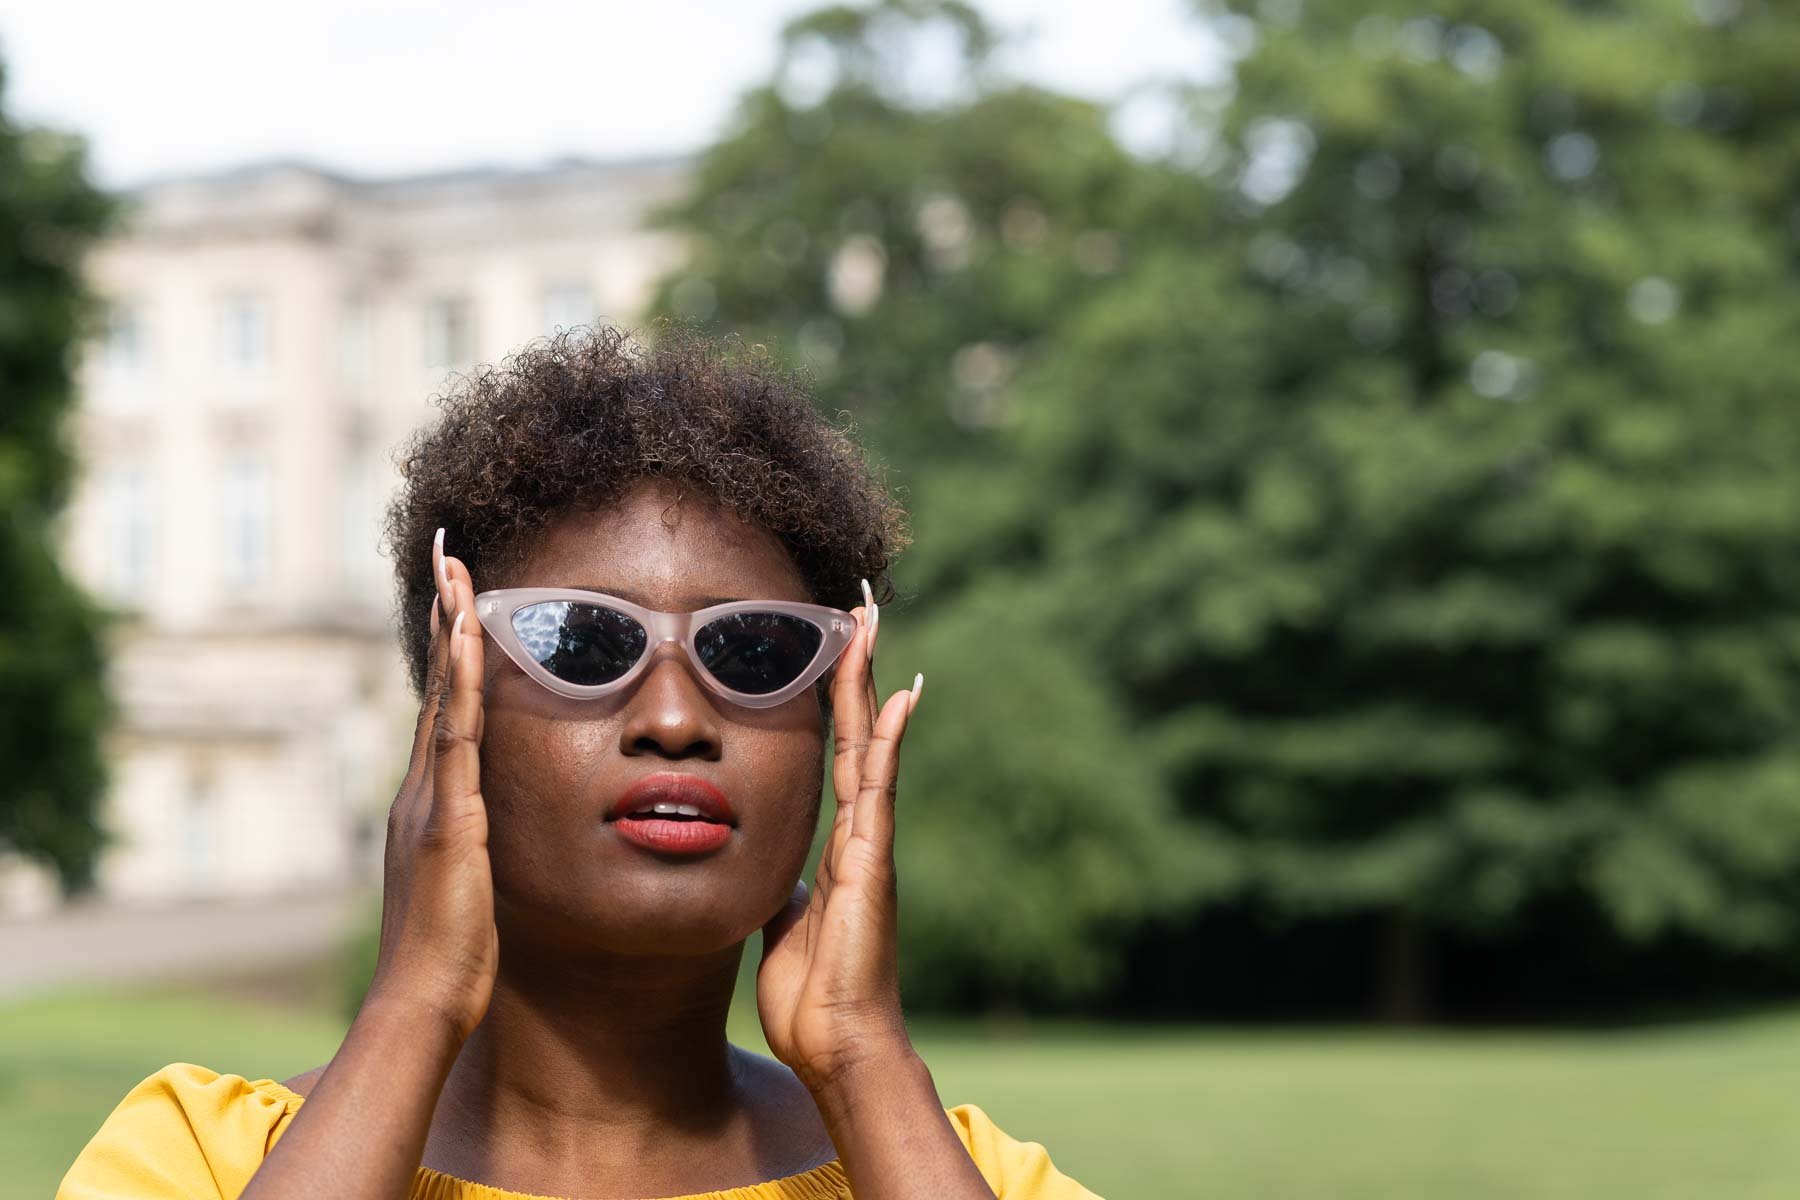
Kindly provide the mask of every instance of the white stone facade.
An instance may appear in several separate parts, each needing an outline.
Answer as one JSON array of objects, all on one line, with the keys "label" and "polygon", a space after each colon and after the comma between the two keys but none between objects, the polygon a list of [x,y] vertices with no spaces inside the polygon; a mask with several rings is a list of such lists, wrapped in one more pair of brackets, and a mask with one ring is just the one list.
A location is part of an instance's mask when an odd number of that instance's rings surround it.
[{"label": "white stone facade", "polygon": [[[84,356],[74,433],[85,471],[64,525],[65,558],[77,579],[130,615],[112,646],[112,681],[123,715],[108,744],[114,779],[106,820],[123,840],[102,862],[101,892],[120,901],[276,894],[378,879],[383,821],[407,759],[415,713],[394,639],[392,565],[377,548],[381,509],[398,480],[389,455],[435,411],[428,402],[456,368],[495,360],[558,325],[639,322],[655,280],[679,260],[680,244],[642,226],[648,208],[681,190],[689,164],[674,159],[613,164],[567,163],[529,172],[474,171],[413,179],[349,180],[299,165],[272,165],[140,188],[127,228],[93,253],[89,276],[111,306],[107,332]],[[0,864],[0,913],[44,906],[49,892],[16,862]]]}]

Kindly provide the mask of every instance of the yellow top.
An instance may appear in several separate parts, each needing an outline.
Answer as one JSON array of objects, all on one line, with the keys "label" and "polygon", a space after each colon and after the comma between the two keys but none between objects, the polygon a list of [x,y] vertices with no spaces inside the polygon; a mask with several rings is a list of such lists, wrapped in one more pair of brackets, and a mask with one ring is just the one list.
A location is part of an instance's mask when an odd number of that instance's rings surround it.
[{"label": "yellow top", "polygon": [[[80,1153],[61,1182],[54,1200],[236,1200],[305,1099],[271,1078],[252,1080],[180,1061],[161,1068],[131,1089]],[[976,1165],[1000,1200],[1101,1200],[1095,1194],[1056,1170],[1041,1143],[1014,1141],[972,1103],[945,1110]],[[835,1159],[811,1170],[769,1181],[668,1200],[853,1200],[846,1169]],[[557,1200],[502,1189],[444,1174],[420,1165],[408,1200]]]}]

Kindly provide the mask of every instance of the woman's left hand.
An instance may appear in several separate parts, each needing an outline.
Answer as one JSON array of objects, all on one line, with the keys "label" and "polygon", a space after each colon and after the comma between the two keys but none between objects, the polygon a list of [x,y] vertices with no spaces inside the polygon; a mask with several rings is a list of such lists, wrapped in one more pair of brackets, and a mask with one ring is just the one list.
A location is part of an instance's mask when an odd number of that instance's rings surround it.
[{"label": "woman's left hand", "polygon": [[837,811],[810,893],[802,880],[783,910],[764,926],[764,949],[756,983],[760,1020],[771,1052],[817,1094],[852,1068],[902,1059],[913,1053],[901,1013],[897,963],[897,882],[894,858],[894,813],[900,744],[923,681],[916,676],[913,690],[897,692],[878,708],[871,652],[878,632],[879,610],[872,603],[855,609],[860,628],[838,663],[830,685],[835,724],[833,774]]}]

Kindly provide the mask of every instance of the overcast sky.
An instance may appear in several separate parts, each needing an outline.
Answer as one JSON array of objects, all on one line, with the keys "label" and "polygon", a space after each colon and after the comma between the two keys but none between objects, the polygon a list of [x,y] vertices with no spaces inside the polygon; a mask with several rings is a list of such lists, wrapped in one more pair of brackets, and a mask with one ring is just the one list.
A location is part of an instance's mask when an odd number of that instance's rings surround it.
[{"label": "overcast sky", "polygon": [[[569,154],[606,158],[690,151],[716,136],[740,91],[768,76],[781,23],[817,5],[784,0],[657,0],[653,3],[445,0],[323,0],[282,4],[225,0],[0,0],[0,51],[7,73],[7,107],[15,119],[57,125],[89,136],[98,180],[111,186],[268,158],[302,158],[354,174],[385,175],[479,164],[525,165]],[[1013,73],[1094,98],[1114,99],[1139,79],[1216,70],[1219,55],[1181,0],[982,0],[978,5],[999,27],[1030,35],[1004,62]],[[1139,138],[1154,138],[1155,121],[1138,119]]]}]

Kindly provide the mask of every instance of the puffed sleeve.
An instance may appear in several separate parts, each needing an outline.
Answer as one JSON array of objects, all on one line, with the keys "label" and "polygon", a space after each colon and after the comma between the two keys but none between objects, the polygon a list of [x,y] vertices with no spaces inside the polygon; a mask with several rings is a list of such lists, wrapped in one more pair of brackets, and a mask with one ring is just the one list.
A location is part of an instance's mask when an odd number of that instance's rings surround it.
[{"label": "puffed sleeve", "polygon": [[292,1115],[292,1104],[239,1075],[224,1074],[190,1063],[170,1063],[138,1083],[122,1099],[75,1159],[59,1186],[54,1200],[237,1200]]},{"label": "puffed sleeve", "polygon": [[1058,1170],[1053,1164],[1045,1147],[1041,1143],[1016,1140],[997,1126],[979,1106],[965,1103],[946,1110],[975,1163],[999,1200],[1102,1200],[1096,1194]]}]

